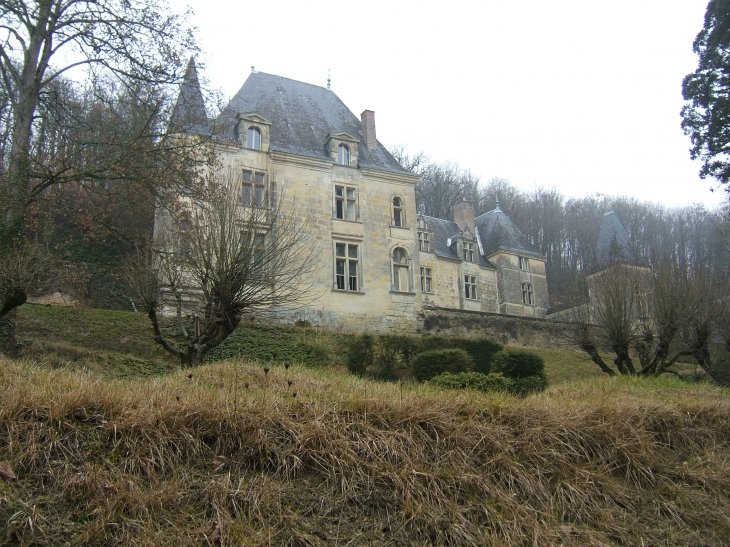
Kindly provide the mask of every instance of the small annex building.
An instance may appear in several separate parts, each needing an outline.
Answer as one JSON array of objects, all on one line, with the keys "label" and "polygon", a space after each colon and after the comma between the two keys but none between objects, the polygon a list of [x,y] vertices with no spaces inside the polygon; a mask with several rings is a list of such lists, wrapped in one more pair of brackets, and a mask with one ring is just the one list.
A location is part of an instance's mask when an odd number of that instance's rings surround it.
[{"label": "small annex building", "polygon": [[415,192],[418,176],[404,169],[376,138],[375,113],[366,109],[358,119],[331,89],[254,71],[215,120],[203,119],[205,114],[195,66],[192,59],[173,114],[173,122],[195,133],[208,132],[222,165],[240,172],[241,207],[264,207],[284,191],[310,219],[312,243],[321,262],[314,285],[316,297],[308,307],[278,318],[282,321],[383,332],[414,332],[427,309],[442,308],[543,318],[549,306],[544,258],[499,208],[475,218],[473,204],[464,200],[454,208],[454,221],[417,214]]}]

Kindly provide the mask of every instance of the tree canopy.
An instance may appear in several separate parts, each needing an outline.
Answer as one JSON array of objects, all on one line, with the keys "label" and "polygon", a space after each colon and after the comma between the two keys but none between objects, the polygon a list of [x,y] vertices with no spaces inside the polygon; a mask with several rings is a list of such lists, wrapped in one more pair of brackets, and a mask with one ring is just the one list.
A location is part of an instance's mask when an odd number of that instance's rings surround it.
[{"label": "tree canopy", "polygon": [[730,183],[730,0],[711,0],[707,7],[704,25],[693,44],[693,50],[699,57],[699,65],[696,71],[686,76],[683,81],[683,97],[687,101],[682,110],[682,128],[692,141],[691,157],[702,161],[700,178],[713,177],[722,184]]}]

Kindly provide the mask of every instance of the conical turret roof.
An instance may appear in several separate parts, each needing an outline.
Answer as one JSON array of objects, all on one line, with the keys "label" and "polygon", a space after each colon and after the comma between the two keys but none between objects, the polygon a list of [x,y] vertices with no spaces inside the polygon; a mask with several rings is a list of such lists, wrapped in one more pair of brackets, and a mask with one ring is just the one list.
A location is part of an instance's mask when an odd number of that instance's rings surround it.
[{"label": "conical turret roof", "polygon": [[636,256],[632,249],[628,234],[617,215],[612,211],[606,213],[599,234],[597,246],[597,258],[599,267],[604,268],[613,264],[621,263],[636,264],[637,262]]},{"label": "conical turret roof", "polygon": [[200,87],[196,66],[194,59],[191,57],[182,83],[181,88],[170,119],[170,127],[172,131],[207,132],[208,128],[208,121],[203,96]]}]

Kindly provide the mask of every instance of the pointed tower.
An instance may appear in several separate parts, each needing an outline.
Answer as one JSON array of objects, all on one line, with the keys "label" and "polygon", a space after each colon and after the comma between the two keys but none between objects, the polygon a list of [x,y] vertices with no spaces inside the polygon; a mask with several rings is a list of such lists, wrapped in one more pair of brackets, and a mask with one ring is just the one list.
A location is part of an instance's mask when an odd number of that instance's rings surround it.
[{"label": "pointed tower", "polygon": [[191,57],[189,61],[177,100],[174,106],[170,121],[170,129],[174,132],[184,131],[201,133],[207,131],[208,127],[208,123],[203,96],[201,91],[194,58]]},{"label": "pointed tower", "polygon": [[636,256],[631,247],[630,240],[627,232],[616,214],[612,211],[605,214],[604,219],[599,234],[597,246],[597,257],[599,270],[615,264],[637,264]]}]

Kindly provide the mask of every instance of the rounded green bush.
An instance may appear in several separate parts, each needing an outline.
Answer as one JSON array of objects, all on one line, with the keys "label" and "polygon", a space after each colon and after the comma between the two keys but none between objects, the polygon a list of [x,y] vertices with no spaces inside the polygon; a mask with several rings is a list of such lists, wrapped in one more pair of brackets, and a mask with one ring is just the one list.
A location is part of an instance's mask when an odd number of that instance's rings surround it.
[{"label": "rounded green bush", "polygon": [[444,372],[458,373],[473,369],[474,365],[472,358],[462,349],[441,349],[439,350],[431,350],[420,353],[415,356],[411,364],[411,371],[414,378],[419,381],[426,381]]},{"label": "rounded green bush", "polygon": [[375,358],[374,351],[374,340],[373,336],[367,334],[363,334],[353,338],[349,345],[347,353],[347,368],[351,373],[362,377],[366,372],[367,368],[373,364]]},{"label": "rounded green bush", "polygon": [[495,355],[492,364],[492,371],[501,373],[508,378],[523,378],[533,376],[544,378],[544,362],[541,356],[530,351],[506,349]]},{"label": "rounded green bush", "polygon": [[512,385],[509,390],[512,394],[524,397],[535,392],[543,391],[547,388],[548,383],[544,376],[533,375],[521,378],[517,378],[511,379]]}]

